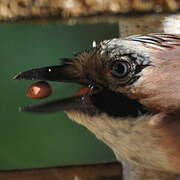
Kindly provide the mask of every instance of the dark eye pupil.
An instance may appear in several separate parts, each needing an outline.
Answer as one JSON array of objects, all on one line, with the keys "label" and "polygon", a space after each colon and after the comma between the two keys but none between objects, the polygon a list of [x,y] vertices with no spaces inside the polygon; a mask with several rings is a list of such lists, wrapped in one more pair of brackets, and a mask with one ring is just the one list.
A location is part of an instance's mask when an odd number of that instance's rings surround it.
[{"label": "dark eye pupil", "polygon": [[127,75],[128,73],[128,64],[126,62],[116,61],[112,63],[111,68],[112,75],[116,77],[121,78]]}]

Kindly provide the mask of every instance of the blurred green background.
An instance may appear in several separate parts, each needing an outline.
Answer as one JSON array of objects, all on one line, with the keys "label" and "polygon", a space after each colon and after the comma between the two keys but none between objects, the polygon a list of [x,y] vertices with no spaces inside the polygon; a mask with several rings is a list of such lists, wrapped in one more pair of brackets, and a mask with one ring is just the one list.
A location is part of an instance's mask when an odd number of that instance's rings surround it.
[{"label": "blurred green background", "polygon": [[37,167],[42,167],[62,165],[83,164],[115,160],[113,153],[104,144],[99,141],[85,128],[76,124],[67,118],[64,113],[57,113],[46,115],[42,115],[23,113],[18,111],[18,106],[33,103],[38,103],[42,101],[70,96],[78,86],[73,84],[55,83],[50,83],[53,88],[53,94],[50,98],[43,100],[32,100],[25,97],[25,91],[27,86],[33,83],[32,81],[14,81],[11,79],[16,73],[37,67],[58,64],[59,58],[66,57],[71,57],[73,52],[79,52],[91,46],[93,40],[99,41],[104,39],[108,39],[114,37],[118,37],[118,24],[108,24],[104,23],[92,24],[78,24],[74,25],[56,24],[55,23],[42,25],[38,24],[26,25],[28,24],[15,25],[17,24],[7,25],[4,24],[0,26],[0,74],[1,90],[0,97],[1,101],[0,106],[0,169],[17,169]]}]

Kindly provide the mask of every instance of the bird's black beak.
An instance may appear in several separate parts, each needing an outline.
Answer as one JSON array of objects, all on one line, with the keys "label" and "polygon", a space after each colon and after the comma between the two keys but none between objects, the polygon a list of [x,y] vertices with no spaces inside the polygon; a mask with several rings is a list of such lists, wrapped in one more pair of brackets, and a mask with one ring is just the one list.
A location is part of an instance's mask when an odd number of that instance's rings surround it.
[{"label": "bird's black beak", "polygon": [[16,80],[46,80],[50,81],[67,82],[73,82],[78,80],[78,78],[74,72],[73,74],[73,67],[70,65],[64,64],[66,65],[62,65],[50,66],[34,69],[29,70],[24,72],[21,72],[14,76],[13,79]]},{"label": "bird's black beak", "polygon": [[[45,80],[50,81],[67,82],[71,82],[80,83],[80,79],[74,71],[74,67],[71,66],[73,65],[69,65],[65,64],[66,65],[61,65],[45,67],[40,68],[36,69],[32,69],[24,72],[19,73],[12,79],[19,80]],[[28,105],[20,108],[21,111],[39,113],[46,113],[63,111],[70,110],[82,110],[88,108],[87,106],[86,99],[87,96],[83,95],[81,96],[75,96],[68,98],[53,101],[40,104]]]},{"label": "bird's black beak", "polygon": [[77,97],[73,97],[57,100],[40,104],[29,105],[22,107],[19,108],[20,111],[30,112],[37,113],[48,113],[64,111],[73,110],[81,110],[85,109],[86,103],[85,104],[83,96],[79,96]]}]

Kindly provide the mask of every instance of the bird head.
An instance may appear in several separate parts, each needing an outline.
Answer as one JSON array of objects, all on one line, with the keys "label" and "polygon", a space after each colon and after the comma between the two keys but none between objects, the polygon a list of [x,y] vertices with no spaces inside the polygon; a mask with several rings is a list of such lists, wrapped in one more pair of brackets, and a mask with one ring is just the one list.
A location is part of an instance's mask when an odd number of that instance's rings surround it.
[{"label": "bird head", "polygon": [[[180,145],[177,140],[180,135],[177,127],[180,127],[178,120],[180,101],[180,93],[179,89],[180,81],[180,36],[168,34],[149,34],[147,35],[138,35],[132,36],[122,39],[114,39],[102,41],[98,45],[80,53],[75,54],[73,58],[67,58],[63,59],[62,65],[44,67],[30,70],[17,74],[14,79],[23,80],[42,80],[64,82],[72,82],[80,84],[88,89],[80,95],[41,104],[28,105],[21,108],[24,111],[38,113],[46,113],[64,111],[68,114],[72,112],[76,112],[76,114],[84,114],[84,117],[96,117],[91,122],[86,124],[87,127],[95,122],[91,130],[111,147],[112,145],[115,152],[123,150],[123,144],[116,145],[120,142],[119,138],[123,135],[118,132],[124,128],[130,134],[131,138],[124,138],[124,143],[126,155],[130,159],[141,161],[153,167],[161,166],[167,170],[172,164],[171,171],[180,172],[179,166],[180,162],[177,158],[179,155]],[[109,137],[103,137],[100,129],[103,123],[106,124],[105,132],[111,126],[111,131]],[[155,131],[150,128],[143,122],[141,117],[148,116],[149,118],[144,118],[152,126],[159,124],[161,128]],[[128,148],[128,144],[133,144],[136,148]],[[172,146],[174,150],[167,150],[167,146]],[[107,118],[100,120],[102,115],[106,115]],[[128,120],[129,126],[122,120]],[[151,154],[150,159],[146,155],[147,153]],[[69,116],[74,119],[79,119],[73,117],[75,114]],[[143,141],[146,141],[143,146],[141,146]],[[162,156],[161,161],[156,161]],[[167,123],[172,120],[174,123]],[[98,127],[97,123],[102,124]],[[106,133],[102,134],[106,136]],[[117,139],[111,140],[117,137]]]}]

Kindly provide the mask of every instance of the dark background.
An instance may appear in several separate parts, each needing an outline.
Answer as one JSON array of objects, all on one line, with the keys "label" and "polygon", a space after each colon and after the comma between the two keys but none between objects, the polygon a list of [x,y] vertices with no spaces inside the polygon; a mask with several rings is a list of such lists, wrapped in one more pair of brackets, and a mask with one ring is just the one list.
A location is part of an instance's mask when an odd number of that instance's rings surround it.
[{"label": "dark background", "polygon": [[0,97],[1,101],[0,106],[0,169],[13,169],[54,166],[59,165],[84,164],[114,160],[114,155],[104,144],[100,142],[85,128],[76,124],[67,118],[64,113],[58,113],[46,115],[37,115],[19,112],[17,108],[21,105],[32,103],[38,103],[42,101],[70,96],[77,89],[77,85],[61,83],[50,83],[53,88],[53,94],[50,98],[43,100],[33,100],[26,98],[25,93],[26,87],[34,82],[30,81],[14,81],[11,79],[16,73],[37,67],[58,64],[59,58],[66,57],[71,57],[73,52],[81,51],[91,46],[93,40],[99,41],[105,39],[107,39],[118,36],[118,24],[102,24],[85,24],[67,25],[63,24],[29,25],[25,24],[17,25],[7,25],[3,24],[0,28],[0,75],[1,89]]}]

